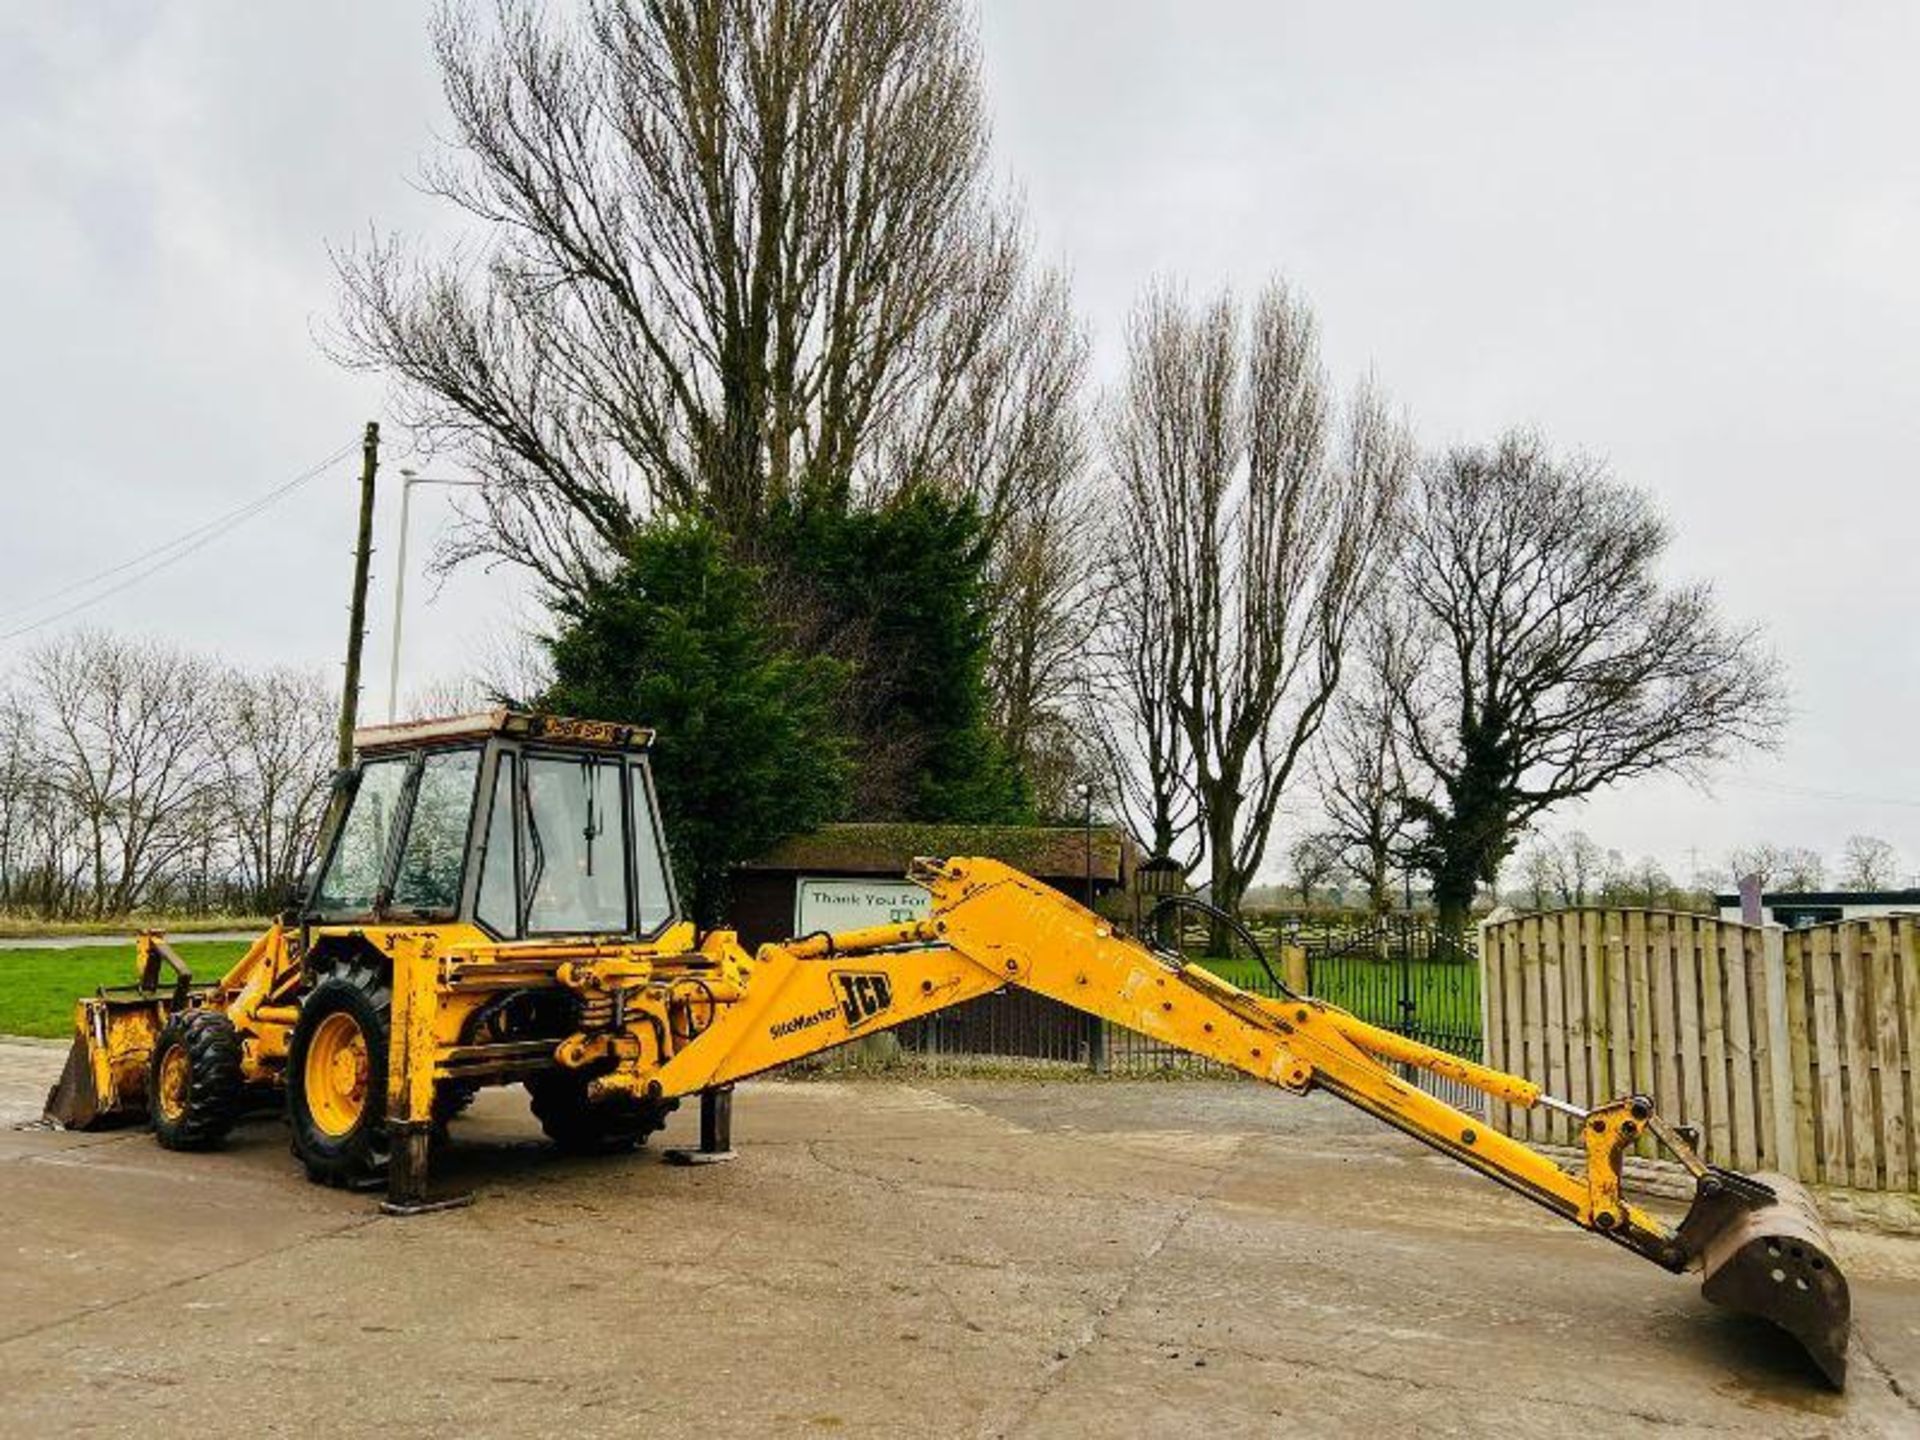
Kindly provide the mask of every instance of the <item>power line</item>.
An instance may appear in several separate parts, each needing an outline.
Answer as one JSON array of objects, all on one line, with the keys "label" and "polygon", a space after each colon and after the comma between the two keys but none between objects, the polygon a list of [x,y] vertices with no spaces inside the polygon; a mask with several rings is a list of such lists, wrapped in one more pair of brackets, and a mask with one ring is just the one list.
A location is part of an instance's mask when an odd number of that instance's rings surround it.
[{"label": "power line", "polygon": [[0,634],[0,641],[12,640],[68,617],[124,591],[178,562],[279,502],[320,475],[355,449],[358,442],[350,442],[312,467],[244,505],[189,530],[164,543],[81,580],[67,584],[35,600],[0,613],[0,617],[10,617],[37,610],[54,601],[138,567],[143,567],[119,582],[39,619]]},{"label": "power line", "polygon": [[1794,797],[1822,800],[1837,803],[1883,805],[1907,808],[1920,808],[1920,799],[1869,795],[1757,780],[1738,780],[1725,784],[1727,788],[1756,790]]},{"label": "power line", "polygon": [[310,480],[341,459],[354,448],[351,442],[307,471],[237,508],[113,566],[63,586],[32,601],[0,611],[1,620],[37,609],[66,595],[86,588],[165,553],[210,531],[248,517]]}]

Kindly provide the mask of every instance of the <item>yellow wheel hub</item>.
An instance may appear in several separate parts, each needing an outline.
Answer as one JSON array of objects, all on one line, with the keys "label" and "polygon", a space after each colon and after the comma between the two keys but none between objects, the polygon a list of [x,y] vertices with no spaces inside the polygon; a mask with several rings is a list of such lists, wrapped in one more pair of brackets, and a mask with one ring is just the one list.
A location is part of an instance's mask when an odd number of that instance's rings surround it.
[{"label": "yellow wheel hub", "polygon": [[170,1122],[178,1121],[186,1111],[191,1091],[191,1063],[184,1044],[174,1044],[162,1059],[157,1104],[163,1118]]},{"label": "yellow wheel hub", "polygon": [[369,1075],[369,1053],[365,1033],[353,1015],[338,1011],[322,1019],[308,1044],[302,1078],[309,1113],[316,1127],[331,1137],[345,1137],[359,1123],[366,1107]]}]

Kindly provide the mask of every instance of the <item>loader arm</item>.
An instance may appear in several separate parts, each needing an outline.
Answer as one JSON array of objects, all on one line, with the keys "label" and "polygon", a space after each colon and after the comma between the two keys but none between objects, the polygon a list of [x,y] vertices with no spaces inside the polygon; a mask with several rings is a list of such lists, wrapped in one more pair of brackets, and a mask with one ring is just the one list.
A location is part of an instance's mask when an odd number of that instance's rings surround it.
[{"label": "loader arm", "polygon": [[[1848,1293],[1810,1199],[1785,1177],[1758,1179],[1706,1165],[1644,1097],[1628,1096],[1586,1110],[1545,1095],[1538,1084],[1422,1045],[1311,998],[1269,999],[1242,990],[1204,969],[1155,952],[1057,892],[993,860],[917,861],[914,877],[931,889],[933,908],[926,920],[767,945],[758,952],[744,994],[654,1074],[649,1089],[667,1098],[705,1091],[1009,986],[1030,990],[1300,1095],[1318,1087],[1561,1215],[1673,1271],[1705,1269],[1707,1298],[1765,1316],[1793,1332],[1835,1384],[1844,1376]],[[1585,1163],[1575,1170],[1434,1097],[1394,1073],[1394,1064],[1424,1068],[1519,1108],[1550,1105],[1579,1119]],[[1695,1177],[1697,1197],[1677,1228],[1626,1199],[1622,1185],[1623,1155],[1643,1133],[1667,1148]]]}]

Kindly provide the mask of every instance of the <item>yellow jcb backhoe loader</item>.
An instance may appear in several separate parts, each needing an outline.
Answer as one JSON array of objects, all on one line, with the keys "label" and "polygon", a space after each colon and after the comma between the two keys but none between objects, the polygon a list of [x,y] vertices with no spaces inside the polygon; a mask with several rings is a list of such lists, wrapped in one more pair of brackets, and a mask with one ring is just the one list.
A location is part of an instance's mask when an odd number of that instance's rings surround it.
[{"label": "yellow jcb backhoe loader", "polygon": [[[1301,1095],[1319,1087],[1575,1223],[1672,1271],[1702,1270],[1707,1299],[1770,1319],[1796,1336],[1836,1387],[1845,1380],[1849,1293],[1811,1199],[1794,1180],[1710,1167],[1644,1097],[1626,1096],[1586,1110],[1545,1094],[1538,1084],[1432,1049],[1307,996],[1260,997],[1117,930],[1110,922],[1003,864],[979,858],[916,861],[912,876],[932,893],[930,916],[915,922],[769,944],[750,956],[726,929],[699,934],[677,906],[647,762],[650,732],[635,727],[497,710],[486,715],[361,731],[355,767],[343,774],[304,908],[267,931],[220,981],[198,986],[157,936],[141,940],[139,982],[79,1002],[75,1048],[47,1106],[49,1120],[75,1128],[147,1116],[165,1147],[216,1146],[252,1097],[282,1092],[295,1153],[315,1181],[387,1189],[386,1209],[405,1214],[461,1202],[428,1198],[431,1142],[480,1086],[521,1082],[547,1135],[568,1150],[621,1150],[641,1143],[687,1095],[701,1097],[701,1144],[688,1161],[728,1157],[733,1082],[1011,985],[1026,988]],[[1419,1067],[1518,1107],[1549,1106],[1579,1119],[1585,1160],[1571,1169],[1408,1083],[1394,1067]],[[1696,1192],[1684,1219],[1672,1227],[1622,1193],[1623,1155],[1645,1135],[1691,1171]]]}]

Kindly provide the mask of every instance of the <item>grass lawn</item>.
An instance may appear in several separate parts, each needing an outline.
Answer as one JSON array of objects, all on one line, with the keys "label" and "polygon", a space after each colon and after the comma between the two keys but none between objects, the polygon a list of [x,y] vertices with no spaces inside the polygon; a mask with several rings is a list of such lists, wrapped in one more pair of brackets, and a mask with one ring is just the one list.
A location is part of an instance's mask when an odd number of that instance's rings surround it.
[{"label": "grass lawn", "polygon": [[[1347,956],[1314,967],[1313,986],[1314,995],[1373,1024],[1391,1027],[1402,1024],[1402,995],[1414,1002],[1414,1023],[1419,1031],[1478,1037],[1481,1026],[1479,973],[1477,964],[1417,959],[1407,962],[1403,988],[1403,962]],[[1245,958],[1197,961],[1231,983],[1262,993],[1271,993],[1272,986],[1256,961]]]},{"label": "grass lawn", "polygon": [[[102,985],[132,983],[136,978],[134,945],[129,941],[92,946],[0,950],[0,1034],[63,1038],[72,1032],[74,1000]],[[247,941],[176,941],[173,946],[198,981],[216,979],[247,950]]]}]

